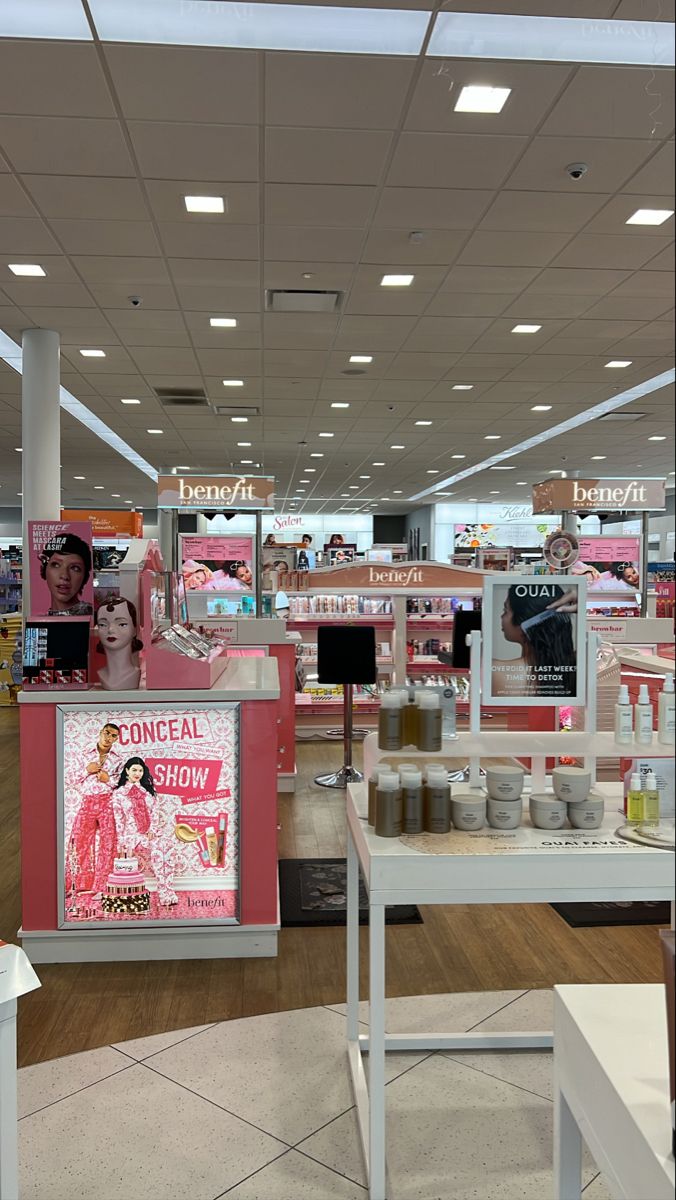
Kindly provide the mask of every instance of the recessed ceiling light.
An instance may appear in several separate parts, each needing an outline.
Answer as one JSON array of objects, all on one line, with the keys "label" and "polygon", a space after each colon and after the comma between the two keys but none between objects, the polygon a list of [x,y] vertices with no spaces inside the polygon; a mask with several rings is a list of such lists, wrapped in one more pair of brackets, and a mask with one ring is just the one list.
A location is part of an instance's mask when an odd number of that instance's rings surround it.
[{"label": "recessed ceiling light", "polygon": [[16,452],[21,453],[23,452],[23,448],[21,447],[15,447]]},{"label": "recessed ceiling light", "polygon": [[107,356],[104,350],[98,349],[80,349],[81,356],[91,358],[102,358]]},{"label": "recessed ceiling light", "polygon": [[240,465],[251,465],[253,464],[253,460],[240,460]]},{"label": "recessed ceiling light", "polygon": [[449,491],[440,491],[435,494],[438,496],[445,497],[449,497],[455,494],[455,492]]},{"label": "recessed ceiling light", "polygon": [[373,362],[373,356],[367,355],[352,355],[349,359],[349,363],[362,364],[369,364]]},{"label": "recessed ceiling light", "polygon": [[451,456],[453,460],[464,460],[467,456],[463,454],[455,454]]},{"label": "recessed ceiling light", "polygon": [[666,435],[652,435],[648,440],[655,442],[660,442],[666,440]]},{"label": "recessed ceiling light", "polygon": [[415,277],[413,274],[384,274],[381,279],[381,286],[388,287],[406,287],[411,285]]},{"label": "recessed ceiling light", "polygon": [[348,409],[351,405],[347,402],[331,402],[331,408],[336,409]]},{"label": "recessed ceiling light", "polygon": [[514,485],[517,486],[529,486],[528,482],[526,481],[519,481]]},{"label": "recessed ceiling light", "polygon": [[222,379],[223,386],[230,387],[243,387],[245,382],[241,379]]},{"label": "recessed ceiling light", "polygon": [[376,461],[371,464],[375,467],[382,467],[386,465],[385,462],[380,461]]},{"label": "recessed ceiling light", "polygon": [[310,457],[315,459],[324,457],[324,454],[320,452],[311,452]]},{"label": "recessed ceiling light", "polygon": [[602,455],[595,455],[593,456],[592,457],[592,461],[604,461],[607,457],[608,456]]},{"label": "recessed ceiling light", "polygon": [[251,447],[252,443],[249,441],[239,441],[238,443],[237,441],[237,446],[242,448],[247,447]]},{"label": "recessed ceiling light", "polygon": [[517,334],[533,334],[541,330],[542,326],[538,324],[518,324],[512,328],[511,332]]},{"label": "recessed ceiling light", "polygon": [[220,196],[185,196],[184,201],[187,212],[202,213],[224,213],[225,209],[224,199]]},{"label": "recessed ceiling light", "polygon": [[566,476],[566,470],[554,469],[547,472],[550,474],[558,474],[562,476]]},{"label": "recessed ceiling light", "polygon": [[147,433],[154,435],[160,435],[164,433],[163,429],[157,428],[148,428]]},{"label": "recessed ceiling light", "polygon": [[457,384],[452,386],[452,390],[464,391],[473,390],[475,385],[464,384]]},{"label": "recessed ceiling light", "polygon": [[483,440],[501,440],[502,436],[503,435],[485,435],[485,439]]},{"label": "recessed ceiling light", "polygon": [[359,490],[359,485],[349,485],[350,490]]},{"label": "recessed ceiling light", "polygon": [[296,493],[298,496],[306,494],[305,493],[305,489],[296,489]]},{"label": "recessed ceiling light", "polygon": [[626,221],[626,224],[635,225],[639,225],[658,226],[664,223],[674,215],[674,210],[652,209],[637,209],[631,217]]},{"label": "recessed ceiling light", "polygon": [[432,475],[440,473],[438,469],[428,469],[426,473]]},{"label": "recessed ceiling light", "polygon": [[191,468],[189,466],[183,465],[177,465],[175,470],[179,470],[183,471],[188,470]]},{"label": "recessed ceiling light", "polygon": [[121,494],[116,493],[112,493],[114,494],[111,494],[111,498],[120,498]]},{"label": "recessed ceiling light", "polygon": [[491,495],[499,495],[500,493],[500,491],[496,490],[492,490],[488,493]]},{"label": "recessed ceiling light", "polygon": [[621,369],[626,368],[632,365],[632,360],[611,360],[605,364],[605,368],[616,369]]},{"label": "recessed ceiling light", "polygon": [[248,417],[231,417],[231,423],[248,423]]},{"label": "recessed ceiling light", "polygon": [[36,277],[43,277],[47,274],[39,264],[8,264],[9,269],[15,276]]},{"label": "recessed ceiling light", "polygon": [[349,498],[349,493],[350,492],[341,494],[341,498]]},{"label": "recessed ceiling light", "polygon": [[228,317],[210,317],[210,326],[217,328],[236,328],[238,323],[236,318]]},{"label": "recessed ceiling light", "polygon": [[321,438],[332,438],[335,436],[333,432],[321,432],[317,435]]},{"label": "recessed ceiling light", "polygon": [[432,425],[432,421],[430,420],[417,420],[415,423],[416,426],[430,426]]},{"label": "recessed ceiling light", "polygon": [[531,411],[536,412],[547,412],[552,410],[553,405],[536,405],[531,407]]},{"label": "recessed ceiling light", "polygon": [[500,113],[512,89],[487,86],[468,85],[462,88],[455,105],[455,112],[496,114]]},{"label": "recessed ceiling light", "polygon": [[478,498],[474,497],[473,498],[469,498],[469,501],[467,502],[474,503],[478,503]]},{"label": "recessed ceiling light", "polygon": [[399,451],[400,450],[404,450],[406,446],[399,444],[394,444],[390,446],[390,449]]},{"label": "recessed ceiling light", "polygon": [[316,469],[314,468],[305,468],[304,470],[306,474],[312,473],[316,473]]},{"label": "recessed ceiling light", "polygon": [[17,492],[17,496],[21,497],[23,496],[23,492]]},{"label": "recessed ceiling light", "polygon": [[83,481],[87,478],[84,476],[78,475],[73,477],[74,480],[81,481]]},{"label": "recessed ceiling light", "polygon": [[404,494],[402,493],[404,492],[400,489],[394,489],[393,494],[398,495]]},{"label": "recessed ceiling light", "polygon": [[94,485],[94,490],[104,490],[104,485]]},{"label": "recessed ceiling light", "polygon": [[141,401],[135,398],[122,398],[120,402],[126,405],[140,405]]},{"label": "recessed ceiling light", "polygon": [[369,475],[360,475],[359,478],[363,480],[368,480],[372,477]]},{"label": "recessed ceiling light", "polygon": [[505,465],[495,465],[490,468],[491,470],[498,471],[508,471],[515,470],[515,466]]},{"label": "recessed ceiling light", "polygon": [[133,500],[129,499],[127,499],[123,502],[126,504],[133,504]]},{"label": "recessed ceiling light", "polygon": [[305,479],[301,479],[298,481],[302,484],[309,484],[312,482],[309,480]]}]

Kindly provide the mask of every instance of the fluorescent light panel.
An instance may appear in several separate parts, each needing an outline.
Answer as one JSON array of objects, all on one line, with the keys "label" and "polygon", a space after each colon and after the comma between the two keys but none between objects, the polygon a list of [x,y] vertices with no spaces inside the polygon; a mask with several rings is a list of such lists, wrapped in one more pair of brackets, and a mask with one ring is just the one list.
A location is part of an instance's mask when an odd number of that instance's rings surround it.
[{"label": "fluorescent light panel", "polygon": [[92,40],[92,35],[80,0],[12,0],[0,6],[0,38],[36,38],[48,40]]},{"label": "fluorescent light panel", "polygon": [[512,328],[511,332],[515,334],[533,334],[539,331],[543,327],[538,324],[517,324]]},{"label": "fluorescent light panel", "polygon": [[184,199],[186,210],[193,213],[224,213],[225,209],[224,199],[220,196],[208,196],[186,195]]},{"label": "fluorescent light panel", "polygon": [[210,326],[216,328],[236,328],[238,323],[236,318],[228,317],[210,317]]},{"label": "fluorescent light panel", "polygon": [[384,274],[381,279],[381,286],[386,287],[403,287],[410,286],[416,277],[412,274],[394,274]]},{"label": "fluorescent light panel", "polygon": [[43,277],[47,274],[42,267],[38,264],[22,263],[9,263],[8,268],[15,276],[22,277]]},{"label": "fluorescent light panel", "polygon": [[427,50],[428,56],[446,58],[615,64],[665,68],[674,65],[673,27],[669,22],[629,21],[472,13],[443,12],[438,14]]},{"label": "fluorescent light panel", "polygon": [[473,113],[496,114],[500,113],[512,89],[487,86],[469,85],[463,87],[456,102],[454,111],[464,113]]},{"label": "fluorescent light panel", "polygon": [[541,433],[441,481],[435,486],[429,487],[410,497],[411,501],[419,500],[437,491],[438,486],[442,487],[464,480],[514,456],[525,452],[584,425],[674,383],[676,379],[676,371],[672,368],[601,403]]},{"label": "fluorescent light panel", "polygon": [[91,0],[90,7],[99,36],[104,41],[206,46],[291,51],[414,56],[420,52],[430,18],[425,11],[322,7],[313,5],[273,4],[266,3],[243,5],[227,0],[217,3],[186,3],[181,0]]},{"label": "fluorescent light panel", "polygon": [[661,225],[674,215],[674,210],[648,209],[638,209],[625,223],[631,225],[656,226]]}]

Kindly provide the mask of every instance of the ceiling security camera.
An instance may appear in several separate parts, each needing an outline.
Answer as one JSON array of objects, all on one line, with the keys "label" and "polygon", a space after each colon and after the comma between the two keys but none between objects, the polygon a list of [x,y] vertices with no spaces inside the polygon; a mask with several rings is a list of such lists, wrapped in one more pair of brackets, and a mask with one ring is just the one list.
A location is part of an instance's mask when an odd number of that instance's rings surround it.
[{"label": "ceiling security camera", "polygon": [[141,306],[143,302],[142,297],[135,295],[129,295],[128,299],[132,307],[136,308]]},{"label": "ceiling security camera", "polygon": [[579,181],[588,172],[589,168],[587,164],[581,162],[579,163],[575,163],[569,164],[566,168],[566,172],[569,176],[569,177],[575,181]]}]

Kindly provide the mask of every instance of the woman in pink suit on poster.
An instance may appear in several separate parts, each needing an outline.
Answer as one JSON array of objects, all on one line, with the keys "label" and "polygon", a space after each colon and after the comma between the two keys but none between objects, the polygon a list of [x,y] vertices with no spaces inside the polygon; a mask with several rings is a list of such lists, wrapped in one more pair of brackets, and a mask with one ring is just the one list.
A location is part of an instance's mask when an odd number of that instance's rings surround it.
[{"label": "woman in pink suit on poster", "polygon": [[176,844],[172,829],[168,831],[155,789],[152,774],[142,757],[134,756],[126,761],[121,771],[116,788],[112,794],[112,805],[119,848],[128,858],[142,852],[157,879],[159,904],[169,906],[178,903],[178,897],[172,886],[176,865]]},{"label": "woman in pink suit on poster", "polygon": [[72,777],[72,784],[82,796],[82,801],[74,819],[66,855],[66,893],[91,891],[97,893],[104,891],[108,875],[112,871],[116,848],[116,832],[111,800],[113,788],[120,769],[120,757],[115,748],[120,733],[119,725],[107,721],[100,730],[95,746],[81,754],[75,765]]}]

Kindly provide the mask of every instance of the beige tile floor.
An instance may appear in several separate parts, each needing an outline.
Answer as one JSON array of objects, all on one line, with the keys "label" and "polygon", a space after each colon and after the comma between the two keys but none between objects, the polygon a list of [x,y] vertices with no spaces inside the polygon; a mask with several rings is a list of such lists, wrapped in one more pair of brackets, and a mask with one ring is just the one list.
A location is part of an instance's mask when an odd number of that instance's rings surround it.
[{"label": "beige tile floor", "polygon": [[[26,1068],[19,1073],[21,1200],[217,1200],[366,1200],[365,1181],[345,1060],[345,1016],[340,1005],[264,1015],[139,1039]],[[552,1194],[552,1112],[551,1055],[544,1053],[401,1053],[388,1057],[388,1159],[393,1200],[547,1200]],[[403,998],[388,1002],[387,1029],[412,1032],[427,1028],[551,1028],[551,992],[511,992]],[[585,1200],[609,1200],[607,1191],[590,1158],[585,1168]]]}]

